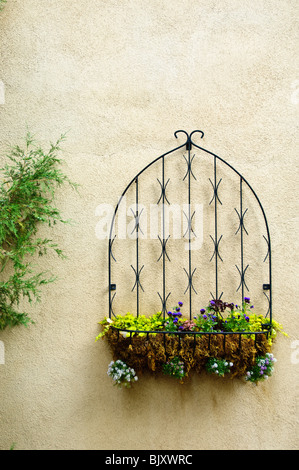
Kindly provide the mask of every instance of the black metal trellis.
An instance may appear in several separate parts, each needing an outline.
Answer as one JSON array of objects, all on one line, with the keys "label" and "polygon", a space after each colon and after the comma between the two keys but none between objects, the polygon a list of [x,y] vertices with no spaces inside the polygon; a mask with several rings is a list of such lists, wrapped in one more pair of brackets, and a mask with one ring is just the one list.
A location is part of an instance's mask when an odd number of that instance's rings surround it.
[{"label": "black metal trellis", "polygon": [[[268,279],[261,281],[261,289],[268,302],[268,307],[265,317],[269,317],[269,323],[263,325],[263,332],[241,332],[240,336],[251,334],[256,335],[270,331],[272,324],[272,310],[271,247],[270,234],[267,219],[262,205],[256,193],[246,179],[230,164],[214,153],[200,146],[193,141],[193,135],[198,133],[202,139],[205,134],[199,130],[195,130],[189,134],[183,130],[179,130],[174,133],[175,138],[184,133],[186,139],[184,143],[158,157],[146,166],[132,179],[123,192],[118,203],[115,208],[111,224],[108,247],[109,317],[116,316],[112,306],[116,295],[116,285],[112,283],[112,267],[117,261],[112,250],[116,237],[113,233],[117,213],[120,205],[129,188],[135,184],[135,197],[136,211],[131,210],[134,218],[135,224],[131,233],[136,232],[135,243],[136,262],[130,265],[135,278],[133,282],[132,291],[136,291],[136,316],[140,314],[140,290],[145,292],[140,278],[146,265],[140,263],[139,242],[139,233],[143,233],[140,220],[143,209],[139,210],[139,179],[144,172],[156,162],[161,161],[161,176],[157,179],[161,192],[156,204],[162,204],[162,233],[158,235],[161,251],[157,261],[162,266],[162,291],[156,293],[161,303],[164,318],[167,311],[167,302],[171,294],[166,285],[167,276],[166,265],[171,259],[167,250],[167,244],[169,240],[165,230],[165,204],[171,205],[167,193],[167,188],[171,178],[166,176],[165,161],[166,157],[184,148],[187,152],[187,157],[183,155],[187,166],[186,171],[182,179],[187,185],[188,212],[183,212],[187,223],[187,227],[183,235],[189,244],[187,267],[183,266],[183,270],[187,278],[187,282],[185,292],[188,296],[189,318],[193,316],[193,296],[198,294],[194,279],[197,268],[193,263],[191,245],[192,236],[197,237],[192,224],[195,213],[191,211],[192,193],[191,179],[198,181],[192,168],[196,154],[193,154],[192,149],[197,149],[211,157],[213,164],[213,179],[209,178],[213,193],[209,205],[214,208],[213,218],[214,222],[214,233],[209,235],[212,241],[214,249],[209,261],[214,262],[215,270],[215,285],[210,294],[214,300],[222,298],[223,293],[219,285],[219,263],[224,263],[220,250],[220,242],[223,242],[223,236],[219,230],[219,207],[223,205],[219,192],[219,188],[222,181],[218,176],[218,162],[224,163],[239,179],[239,197],[238,206],[233,208],[237,215],[239,225],[234,235],[240,239],[240,256],[239,263],[235,267],[240,277],[236,292],[241,292],[242,301],[249,290],[246,277],[249,266],[244,253],[244,236],[248,236],[248,231],[243,221],[248,213],[248,208],[244,208],[244,187],[248,188],[250,192],[257,202],[263,217],[266,233],[263,237],[267,245],[267,252],[263,262],[268,264]],[[162,332],[162,334],[175,334],[179,335],[192,334],[195,339],[197,334],[223,334],[225,344],[225,336],[231,332],[210,333],[177,331],[178,332]],[[158,333],[153,331],[146,334]],[[130,335],[134,333],[131,329]]]}]

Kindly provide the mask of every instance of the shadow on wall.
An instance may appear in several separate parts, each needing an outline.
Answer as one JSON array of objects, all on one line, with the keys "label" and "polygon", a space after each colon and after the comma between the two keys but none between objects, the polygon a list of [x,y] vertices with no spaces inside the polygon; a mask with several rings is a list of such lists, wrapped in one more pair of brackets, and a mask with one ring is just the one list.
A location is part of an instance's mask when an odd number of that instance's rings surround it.
[{"label": "shadow on wall", "polygon": [[0,365],[6,364],[5,363],[5,349],[3,341],[0,341]]}]

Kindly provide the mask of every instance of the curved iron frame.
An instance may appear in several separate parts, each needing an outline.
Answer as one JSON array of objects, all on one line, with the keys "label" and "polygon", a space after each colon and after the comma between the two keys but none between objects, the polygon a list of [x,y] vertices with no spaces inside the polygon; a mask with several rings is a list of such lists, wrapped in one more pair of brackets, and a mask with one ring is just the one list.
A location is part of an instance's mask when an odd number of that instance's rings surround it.
[{"label": "curved iron frame", "polygon": [[[188,193],[189,213],[185,214],[188,225],[187,230],[184,235],[188,232],[188,239],[190,249],[193,216],[190,209],[191,205],[191,177],[196,178],[192,171],[192,164],[195,154],[191,159],[191,152],[192,146],[212,156],[214,160],[214,181],[210,180],[213,190],[213,195],[210,204],[214,201],[215,234],[210,236],[214,244],[214,252],[210,260],[215,259],[215,279],[216,297],[211,293],[213,299],[221,298],[222,292],[218,298],[218,259],[222,261],[219,251],[219,245],[222,235],[218,238],[217,215],[218,203],[222,204],[218,193],[218,189],[222,179],[217,181],[217,160],[225,164],[239,176],[240,188],[240,208],[235,210],[239,218],[239,225],[236,234],[240,231],[241,239],[241,267],[235,265],[240,275],[240,283],[237,290],[242,289],[242,299],[244,299],[244,289],[248,289],[246,284],[245,275],[248,265],[244,266],[243,245],[243,231],[247,232],[243,221],[248,209],[243,210],[243,184],[247,186],[255,197],[262,212],[266,228],[267,238],[263,235],[266,241],[268,249],[264,262],[268,259],[269,267],[269,284],[263,284],[263,291],[269,291],[269,296],[264,292],[269,304],[268,311],[265,318],[269,315],[269,323],[261,325],[265,330],[257,332],[194,332],[178,331],[174,332],[164,331],[146,331],[121,329],[120,331],[127,332],[131,337],[133,333],[144,333],[148,334],[155,333],[170,334],[183,335],[187,334],[193,336],[200,335],[223,334],[224,340],[227,334],[240,335],[240,343],[242,335],[255,335],[268,334],[272,327],[272,272],[270,232],[265,212],[260,200],[252,187],[244,177],[231,165],[219,156],[195,143],[191,137],[198,132],[203,139],[205,133],[200,130],[195,130],[189,134],[184,130],[177,130],[174,134],[176,139],[181,132],[186,136],[186,141],[182,144],[156,158],[142,169],[130,182],[123,192],[115,208],[111,223],[108,248],[109,306],[109,318],[115,315],[112,308],[112,304],[116,293],[112,294],[116,289],[116,285],[111,283],[111,262],[116,260],[112,251],[112,246],[116,236],[112,236],[116,215],[123,198],[130,187],[135,183],[136,187],[136,214],[133,213],[135,220],[136,240],[136,268],[131,265],[136,277],[132,291],[136,288],[137,304],[137,317],[139,313],[139,289],[143,289],[140,280],[140,274],[144,266],[139,267],[138,235],[141,212],[138,214],[138,177],[152,165],[162,159],[162,182],[158,179],[161,189],[161,194],[157,204],[162,200],[163,206],[162,212],[163,228],[163,238],[158,237],[161,244],[161,254],[158,261],[162,258],[163,268],[163,290],[162,295],[158,292],[162,305],[163,316],[165,319],[166,303],[170,293],[166,295],[165,278],[165,267],[166,257],[169,259],[166,249],[168,238],[165,238],[164,207],[165,202],[169,204],[166,194],[166,189],[169,179],[165,183],[165,157],[185,147],[188,153],[188,158],[184,157],[187,165],[187,169],[184,180],[188,177]],[[196,268],[192,270],[191,252],[189,248],[189,266],[188,272],[184,267],[188,280],[188,285],[185,293],[189,288],[189,315],[192,319],[192,290],[196,293],[192,279]]]}]

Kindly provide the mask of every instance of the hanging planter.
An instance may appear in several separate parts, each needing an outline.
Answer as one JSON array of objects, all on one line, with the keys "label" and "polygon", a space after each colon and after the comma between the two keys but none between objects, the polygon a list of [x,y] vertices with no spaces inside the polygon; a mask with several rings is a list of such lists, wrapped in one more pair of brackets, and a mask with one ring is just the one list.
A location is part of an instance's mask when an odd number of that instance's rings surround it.
[{"label": "hanging planter", "polygon": [[[142,316],[136,317],[129,313],[124,316],[118,316],[113,319],[105,318],[101,323],[103,331],[97,336],[96,340],[103,338],[107,340],[112,351],[115,362],[120,361],[125,364],[128,372],[120,375],[126,377],[125,386],[131,385],[146,370],[156,375],[168,375],[184,383],[190,376],[192,372],[199,373],[206,372],[222,377],[239,378],[256,383],[266,379],[273,374],[273,365],[276,360],[271,352],[273,341],[278,331],[282,331],[282,326],[274,321],[271,330],[267,329],[269,325],[262,316],[252,313],[253,307],[250,303],[250,299],[246,298],[242,308],[220,300],[212,301],[194,317],[193,321],[184,318],[182,311],[183,304],[179,302],[178,306],[168,313],[168,319],[162,319],[162,311],[149,317]],[[116,385],[121,385],[120,379],[116,373],[114,377]]]},{"label": "hanging planter", "polygon": [[[230,164],[214,153],[196,144],[193,139],[194,134],[203,138],[204,133],[198,129],[188,134],[185,130],[179,130],[174,133],[176,138],[183,134],[186,138],[185,142],[156,158],[139,172],[125,188],[114,210],[109,234],[108,255],[108,274],[109,316],[100,322],[103,330],[96,339],[103,338],[107,340],[112,350],[114,361],[122,361],[126,366],[113,362],[113,380],[118,385],[131,385],[146,369],[154,374],[168,375],[184,383],[194,373],[206,372],[219,377],[241,378],[256,383],[272,375],[275,360],[271,352],[272,342],[281,327],[272,317],[272,269],[270,233],[264,209],[256,193],[246,179]],[[157,223],[150,247],[143,240],[147,235],[147,211],[145,203],[161,212],[161,224]],[[150,316],[141,315],[142,297],[147,291],[147,297],[161,302],[161,310]],[[185,222],[182,232],[172,237],[173,243],[169,243],[169,208],[175,214],[182,215],[174,226],[181,229]],[[130,314],[117,313],[118,298],[125,299],[135,308]],[[170,311],[168,307],[172,292],[179,292],[182,300]],[[239,296],[239,306],[222,300],[225,291],[236,293],[229,297]],[[212,298],[207,307],[199,308],[196,298],[200,290],[201,298]],[[251,281],[253,285],[251,297],[257,299],[257,314],[247,294]],[[124,232],[132,240],[129,250],[123,246]],[[130,228],[121,226],[128,214],[133,215]],[[221,189],[227,185],[228,196],[224,201]],[[191,195],[200,196],[200,200],[195,205]],[[175,243],[178,238],[182,239],[185,246]],[[132,282],[131,294],[127,288],[128,282]],[[152,175],[155,167],[158,172],[158,177]],[[251,213],[254,225],[247,220]],[[131,202],[130,211],[126,206],[127,201]],[[172,253],[177,246],[180,252]],[[204,232],[203,212],[206,222]],[[174,257],[176,264],[169,264]],[[175,201],[171,209],[172,196]],[[116,282],[120,275],[122,282]],[[110,364],[108,374],[112,375]],[[147,269],[148,260],[152,265]],[[211,195],[205,194],[212,189]],[[181,282],[182,274],[185,284]]]}]

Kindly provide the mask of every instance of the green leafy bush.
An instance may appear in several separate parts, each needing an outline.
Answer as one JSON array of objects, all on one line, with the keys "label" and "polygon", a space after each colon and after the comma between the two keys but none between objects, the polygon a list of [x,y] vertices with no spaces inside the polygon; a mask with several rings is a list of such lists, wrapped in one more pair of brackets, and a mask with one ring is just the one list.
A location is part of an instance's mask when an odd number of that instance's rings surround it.
[{"label": "green leafy bush", "polygon": [[40,299],[40,289],[43,285],[53,282],[55,278],[44,272],[36,272],[30,259],[35,255],[44,256],[50,248],[60,257],[64,257],[62,250],[49,238],[41,238],[37,237],[39,225],[46,224],[50,229],[58,222],[66,223],[59,211],[54,204],[54,197],[56,188],[66,183],[75,188],[76,184],[72,183],[60,168],[62,160],[58,158],[61,143],[65,137],[61,136],[55,144],[51,144],[49,151],[44,151],[40,146],[36,146],[32,136],[28,132],[26,136],[24,149],[18,146],[13,147],[7,156],[8,162],[0,171],[0,331],[9,326],[23,325],[27,326],[31,321],[28,313],[18,310],[21,300],[25,299],[30,302]]}]

